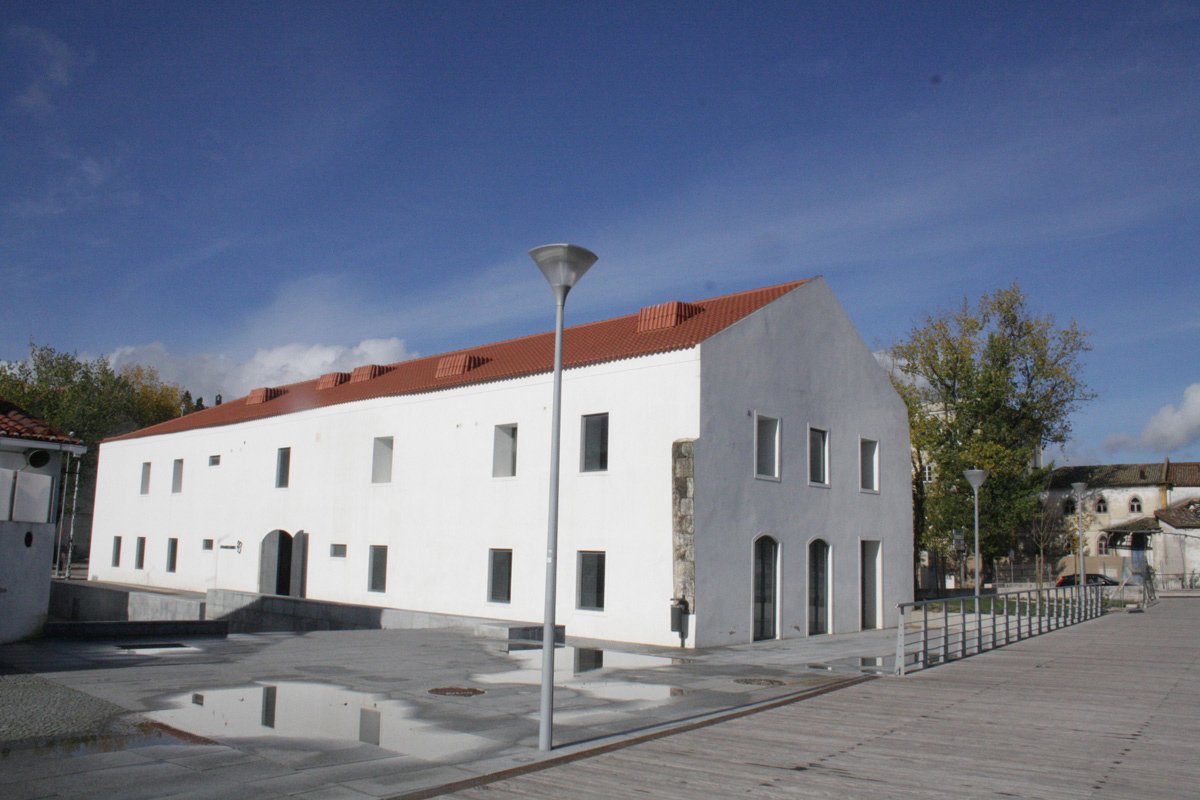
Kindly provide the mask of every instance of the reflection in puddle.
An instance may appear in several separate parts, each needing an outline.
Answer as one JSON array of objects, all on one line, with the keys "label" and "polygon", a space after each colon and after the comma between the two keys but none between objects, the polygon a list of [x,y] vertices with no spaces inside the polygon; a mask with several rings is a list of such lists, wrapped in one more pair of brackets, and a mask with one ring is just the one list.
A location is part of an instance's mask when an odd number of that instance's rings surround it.
[{"label": "reflection in puddle", "polygon": [[[663,702],[675,696],[670,685],[637,682],[627,677],[621,678],[617,670],[652,668],[672,664],[671,658],[567,646],[555,648],[554,662],[555,684],[600,699],[619,701],[640,701]],[[500,673],[476,674],[471,677],[473,681],[485,683],[541,684],[542,649],[538,648],[511,650],[506,654],[520,665],[516,670]]]},{"label": "reflection in puddle", "polygon": [[0,748],[0,760],[19,755],[30,754],[55,758],[67,758],[114,752],[152,746],[173,745],[184,746],[207,741],[167,730],[154,723],[141,723],[136,726],[138,733],[128,734],[116,733],[60,737],[36,742],[23,742],[14,746],[9,743]]},{"label": "reflection in puddle", "polygon": [[174,698],[175,708],[149,713],[151,718],[178,729],[199,735],[225,738],[280,737],[360,742],[429,760],[453,760],[492,744],[488,739],[468,734],[450,732],[415,717],[412,704],[325,684],[290,682],[279,682],[228,689],[220,689],[191,693]]},{"label": "reflection in puddle", "polygon": [[199,652],[198,648],[183,643],[130,643],[115,645],[116,649],[125,654],[148,655],[159,655],[189,652]]}]

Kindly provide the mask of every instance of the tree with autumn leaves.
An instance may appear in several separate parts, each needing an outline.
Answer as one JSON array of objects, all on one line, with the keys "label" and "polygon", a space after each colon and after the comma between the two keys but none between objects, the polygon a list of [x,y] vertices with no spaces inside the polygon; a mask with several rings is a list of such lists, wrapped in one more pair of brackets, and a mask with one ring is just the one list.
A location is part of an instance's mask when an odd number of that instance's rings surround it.
[{"label": "tree with autumn leaves", "polygon": [[1035,550],[1042,516],[1038,498],[1045,489],[1050,467],[1042,467],[1040,455],[1047,446],[1066,442],[1071,431],[1071,415],[1093,395],[1079,376],[1081,356],[1090,349],[1086,335],[1074,321],[1060,328],[1051,316],[1033,314],[1018,284],[985,295],[974,308],[966,301],[956,310],[928,316],[901,342],[892,347],[893,383],[907,404],[912,442],[915,549],[949,553],[953,528],[973,530],[973,494],[962,475],[963,469],[982,468],[990,472],[980,491],[980,543],[985,563],[1012,550]]}]

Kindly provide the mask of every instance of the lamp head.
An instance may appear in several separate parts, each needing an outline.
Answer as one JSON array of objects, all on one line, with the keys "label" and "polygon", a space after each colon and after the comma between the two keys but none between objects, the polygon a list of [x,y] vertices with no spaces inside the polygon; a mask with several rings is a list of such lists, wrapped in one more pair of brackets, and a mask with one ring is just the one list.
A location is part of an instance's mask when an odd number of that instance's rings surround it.
[{"label": "lamp head", "polygon": [[1087,484],[1084,482],[1076,482],[1071,484],[1073,490],[1076,495],[1081,495],[1085,492],[1087,488]]},{"label": "lamp head", "polygon": [[963,472],[964,477],[976,492],[980,488],[988,476],[988,471],[981,469],[968,469]]},{"label": "lamp head", "polygon": [[571,244],[561,243],[540,246],[532,249],[529,253],[555,292],[564,296],[583,276],[599,257],[585,248]]}]

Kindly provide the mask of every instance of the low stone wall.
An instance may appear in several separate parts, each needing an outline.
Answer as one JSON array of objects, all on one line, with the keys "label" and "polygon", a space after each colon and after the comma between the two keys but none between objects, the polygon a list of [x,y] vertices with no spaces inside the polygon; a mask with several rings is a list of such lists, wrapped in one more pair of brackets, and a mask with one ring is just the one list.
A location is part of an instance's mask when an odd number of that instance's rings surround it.
[{"label": "low stone wall", "polygon": [[[542,628],[539,624],[506,621],[390,608],[377,607],[210,588],[206,595],[206,618],[227,620],[230,632],[278,631],[302,632],[323,630],[448,628],[462,630],[487,638],[541,640]],[[564,635],[563,625],[556,628],[556,639],[562,642]]]},{"label": "low stone wall", "polygon": [[66,621],[183,620],[205,620],[205,601],[202,596],[160,593],[129,587],[91,582],[55,580],[51,583],[49,609],[50,616]]}]

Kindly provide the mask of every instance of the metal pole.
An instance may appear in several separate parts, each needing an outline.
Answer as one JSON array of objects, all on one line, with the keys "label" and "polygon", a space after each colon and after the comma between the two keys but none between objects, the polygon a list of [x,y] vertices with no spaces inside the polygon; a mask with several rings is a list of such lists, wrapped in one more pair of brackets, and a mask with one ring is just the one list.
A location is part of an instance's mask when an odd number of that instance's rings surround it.
[{"label": "metal pole", "polygon": [[54,542],[53,575],[58,577],[62,568],[61,557],[62,540],[66,521],[66,505],[70,474],[71,452],[66,452],[66,464],[62,474],[62,481],[60,497],[60,512],[56,527]]},{"label": "metal pole", "polygon": [[77,499],[79,487],[81,461],[76,459],[75,479],[71,507],[71,520],[68,537],[68,547],[65,574],[65,579],[70,579],[71,573],[71,553],[73,550],[73,544],[77,505]]},{"label": "metal pole", "polygon": [[542,640],[542,664],[539,727],[539,749],[546,752],[552,749],[553,689],[554,675],[557,554],[559,487],[559,474],[564,308],[569,286],[554,287],[556,298],[556,315],[551,436],[549,507],[548,516],[543,635]]},{"label": "metal pole", "polygon": [[977,653],[982,652],[982,635],[980,565],[979,520],[979,486],[973,486],[974,502],[974,586],[977,644]]}]

